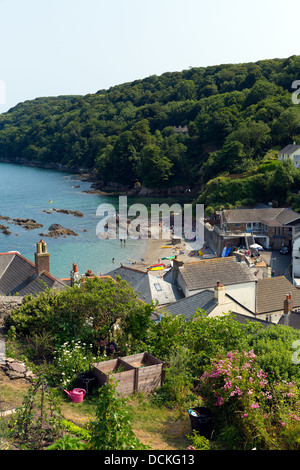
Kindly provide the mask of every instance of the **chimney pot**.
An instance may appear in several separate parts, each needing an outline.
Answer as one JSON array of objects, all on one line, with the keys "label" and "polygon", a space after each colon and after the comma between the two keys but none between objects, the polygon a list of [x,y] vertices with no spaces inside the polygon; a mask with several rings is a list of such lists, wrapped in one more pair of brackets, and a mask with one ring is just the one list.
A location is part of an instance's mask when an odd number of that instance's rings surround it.
[{"label": "chimney pot", "polygon": [[217,303],[221,304],[225,303],[226,299],[226,288],[218,281],[216,286],[214,289],[214,298],[219,302]]},{"label": "chimney pot", "polygon": [[37,242],[37,249],[35,255],[35,268],[37,276],[38,276],[43,273],[41,272],[45,272],[49,273],[50,271],[50,263],[49,254],[47,251],[47,247],[46,243],[42,240],[39,242]]},{"label": "chimney pot", "polygon": [[287,294],[286,295],[286,299],[284,301],[283,315],[287,315],[292,311],[293,307],[292,296],[291,292]]}]

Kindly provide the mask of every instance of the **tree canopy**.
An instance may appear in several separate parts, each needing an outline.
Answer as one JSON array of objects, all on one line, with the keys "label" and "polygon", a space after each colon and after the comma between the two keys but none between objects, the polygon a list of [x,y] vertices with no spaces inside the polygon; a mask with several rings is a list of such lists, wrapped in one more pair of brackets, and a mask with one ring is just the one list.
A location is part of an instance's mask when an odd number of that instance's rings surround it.
[{"label": "tree canopy", "polygon": [[[58,164],[71,168],[93,170],[100,184],[115,182],[131,187],[137,182],[149,188],[166,188],[178,185],[187,186],[201,196],[203,203],[208,203],[207,197],[209,181],[226,173],[240,175],[241,186],[247,185],[248,171],[257,171],[269,149],[279,150],[283,146],[300,140],[300,109],[292,101],[292,83],[299,77],[300,65],[300,56],[293,56],[286,59],[261,60],[255,63],[230,64],[193,68],[179,72],[167,72],[159,76],[153,75],[143,79],[119,85],[84,96],[64,96],[39,98],[21,103],[0,116],[0,159],[12,161],[28,161],[38,164]],[[274,199],[276,195],[269,185],[268,192],[258,191],[260,197]],[[223,202],[230,204],[240,202],[242,197],[225,199],[223,194]],[[294,195],[298,199],[292,183],[283,197]],[[176,131],[181,125],[181,130],[187,125],[188,133]],[[255,185],[261,184],[257,179]]]}]

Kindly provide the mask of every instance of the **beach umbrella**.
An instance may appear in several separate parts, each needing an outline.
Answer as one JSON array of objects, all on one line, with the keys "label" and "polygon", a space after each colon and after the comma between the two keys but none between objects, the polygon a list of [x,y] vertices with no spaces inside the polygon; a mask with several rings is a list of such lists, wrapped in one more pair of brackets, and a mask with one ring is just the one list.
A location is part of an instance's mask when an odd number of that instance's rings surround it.
[{"label": "beach umbrella", "polygon": [[263,247],[260,245],[256,243],[255,243],[251,245],[250,244],[250,248],[259,250],[263,250]]}]

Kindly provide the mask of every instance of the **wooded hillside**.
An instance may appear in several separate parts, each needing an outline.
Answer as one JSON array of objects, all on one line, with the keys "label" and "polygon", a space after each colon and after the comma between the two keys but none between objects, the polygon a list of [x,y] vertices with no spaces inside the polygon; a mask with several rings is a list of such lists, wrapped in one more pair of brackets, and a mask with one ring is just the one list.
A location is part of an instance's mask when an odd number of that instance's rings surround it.
[{"label": "wooded hillside", "polygon": [[[21,103],[0,116],[0,159],[59,163],[67,166],[97,170],[99,181],[117,183],[132,186],[137,182],[149,188],[183,185],[196,189],[202,202],[215,207],[225,204],[233,205],[273,199],[289,199],[296,209],[299,205],[299,172],[273,162],[278,149],[295,141],[300,144],[300,132],[299,105],[292,104],[292,83],[300,77],[300,56],[293,56],[287,59],[262,60],[256,63],[232,64],[194,68],[180,72],[166,73],[160,76],[155,75],[84,96],[66,96],[39,98]],[[280,195],[274,190],[275,178],[283,180]],[[174,127],[187,126],[188,133],[176,133]]]}]

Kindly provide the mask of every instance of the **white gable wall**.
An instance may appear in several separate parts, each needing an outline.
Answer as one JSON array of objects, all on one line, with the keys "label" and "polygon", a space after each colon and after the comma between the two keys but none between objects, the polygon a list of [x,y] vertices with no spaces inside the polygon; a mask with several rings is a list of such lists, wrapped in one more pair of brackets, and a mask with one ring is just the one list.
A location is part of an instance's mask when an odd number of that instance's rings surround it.
[{"label": "white gable wall", "polygon": [[294,239],[293,247],[293,251],[292,255],[293,259],[292,260],[292,264],[293,280],[296,278],[300,278],[300,236]]}]

